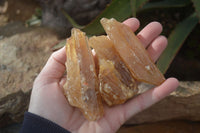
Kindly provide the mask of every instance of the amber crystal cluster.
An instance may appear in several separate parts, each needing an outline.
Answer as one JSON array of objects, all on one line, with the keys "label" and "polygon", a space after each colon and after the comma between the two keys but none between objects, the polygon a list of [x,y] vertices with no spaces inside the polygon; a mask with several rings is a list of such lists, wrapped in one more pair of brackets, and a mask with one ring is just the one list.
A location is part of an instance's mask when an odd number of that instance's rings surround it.
[{"label": "amber crystal cluster", "polygon": [[[159,70],[155,65],[149,56],[147,52],[130,28],[123,24],[118,22],[114,19],[109,19],[103,18],[101,22],[108,36],[94,36],[88,39],[88,37],[84,33],[77,29],[72,29],[72,33],[71,37],[67,39],[66,50],[67,59],[66,63],[67,73],[67,80],[64,86],[64,91],[70,105],[74,106],[80,109],[84,115],[88,120],[98,120],[104,113],[103,106],[103,102],[110,106],[124,103],[125,102],[132,97],[137,94],[137,82],[144,82],[155,85],[160,85],[165,79]],[[95,64],[95,62],[90,47],[92,47],[95,51],[99,62]]]}]

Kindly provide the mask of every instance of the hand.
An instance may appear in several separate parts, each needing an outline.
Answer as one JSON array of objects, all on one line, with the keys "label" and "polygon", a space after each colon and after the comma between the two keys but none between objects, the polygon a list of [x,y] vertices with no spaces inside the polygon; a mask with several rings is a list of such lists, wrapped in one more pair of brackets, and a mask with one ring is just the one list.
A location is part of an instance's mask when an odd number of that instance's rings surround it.
[{"label": "hand", "polygon": [[[47,63],[41,72],[36,79],[34,83],[30,102],[29,111],[52,121],[56,123],[62,127],[72,132],[105,133],[113,133],[117,131],[123,123],[131,117],[141,111],[147,108],[153,104],[159,101],[168,95],[177,88],[178,84],[177,79],[173,78],[167,79],[164,83],[159,86],[149,90],[142,94],[128,101],[124,104],[115,106],[110,108],[105,106],[105,114],[100,120],[96,121],[89,121],[84,118],[81,112],[77,108],[70,106],[68,102],[63,94],[63,85],[65,81],[63,75],[66,69],[64,64],[66,60],[65,49],[63,48],[53,53],[47,62]],[[166,37],[159,35],[162,31],[162,27],[160,23],[156,22],[151,22],[153,23],[148,24],[144,29],[139,32],[138,37],[146,48],[149,54],[153,61],[156,61],[167,45],[167,41]],[[123,23],[127,25],[135,32],[139,27],[139,21],[135,18],[130,18]]]}]

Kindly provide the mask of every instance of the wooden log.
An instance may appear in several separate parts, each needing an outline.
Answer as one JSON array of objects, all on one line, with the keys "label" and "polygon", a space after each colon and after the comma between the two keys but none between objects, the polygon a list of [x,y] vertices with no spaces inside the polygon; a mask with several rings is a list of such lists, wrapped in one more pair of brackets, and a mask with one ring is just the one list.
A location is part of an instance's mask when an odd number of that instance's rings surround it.
[{"label": "wooden log", "polygon": [[[180,82],[180,84],[176,91],[172,93],[167,97],[166,98],[147,109],[141,112],[134,116],[128,121],[127,120],[126,124],[135,124],[148,123],[161,121],[168,120],[185,120],[196,121],[200,121],[200,81],[182,81],[184,82]],[[141,88],[142,91],[149,89],[152,86],[146,85],[142,85]]]}]

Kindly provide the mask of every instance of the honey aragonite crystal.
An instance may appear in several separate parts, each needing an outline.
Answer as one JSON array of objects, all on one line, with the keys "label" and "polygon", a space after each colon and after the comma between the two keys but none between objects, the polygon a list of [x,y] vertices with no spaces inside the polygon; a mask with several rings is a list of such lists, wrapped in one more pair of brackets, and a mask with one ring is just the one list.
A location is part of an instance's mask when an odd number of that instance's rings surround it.
[{"label": "honey aragonite crystal", "polygon": [[163,75],[156,66],[149,56],[146,50],[143,46],[139,40],[129,27],[119,22],[118,22],[114,19],[109,19],[103,18],[102,20],[101,18],[101,23],[103,26],[110,39],[113,43],[116,50],[132,74],[135,79],[139,81],[149,83],[155,85],[159,85],[164,82],[165,79]]},{"label": "honey aragonite crystal", "polygon": [[[64,92],[69,102],[69,104],[80,109],[88,120],[97,120],[104,115],[104,111],[102,101],[102,99],[110,106],[123,103],[138,93],[137,84],[139,82],[144,82],[155,85],[160,85],[165,79],[161,72],[159,70],[149,56],[146,50],[138,39],[129,27],[123,24],[118,22],[114,19],[109,19],[103,18],[101,22],[108,36],[94,36],[89,39],[89,42],[85,33],[77,29],[72,29],[72,33],[71,37],[67,39],[66,49],[67,59],[66,63],[67,73],[67,80],[64,86]],[[94,48],[95,51],[98,58],[98,63],[95,67],[95,62],[92,54],[90,46]]]},{"label": "honey aragonite crystal", "polygon": [[90,48],[88,44],[88,38],[84,35],[86,34],[77,29],[72,29],[72,33],[71,37],[67,39],[66,50],[67,59],[66,63],[67,73],[67,80],[64,86],[64,92],[70,104],[71,105],[81,109],[81,110],[85,117],[89,120],[97,120],[104,114],[102,102],[101,97],[99,91],[99,85],[98,80],[95,69],[95,65],[92,53]]},{"label": "honey aragonite crystal", "polygon": [[132,76],[130,72],[116,51],[111,40],[106,36],[102,36],[96,37],[94,36],[89,39],[89,43],[91,46],[95,51],[98,58],[99,64],[99,73],[98,77],[99,77],[100,86],[99,90],[101,95],[104,100],[109,106],[123,103],[137,93],[137,86],[136,82]]}]

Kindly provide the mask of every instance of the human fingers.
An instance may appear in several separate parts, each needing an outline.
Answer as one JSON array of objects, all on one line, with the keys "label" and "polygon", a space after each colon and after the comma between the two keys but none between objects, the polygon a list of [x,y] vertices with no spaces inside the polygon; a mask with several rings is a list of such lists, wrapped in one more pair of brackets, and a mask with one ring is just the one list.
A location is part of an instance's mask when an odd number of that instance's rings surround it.
[{"label": "human fingers", "polygon": [[162,36],[159,36],[151,43],[147,49],[148,52],[152,60],[155,62],[159,57],[162,53],[166,47],[168,42],[166,37],[161,35]]},{"label": "human fingers", "polygon": [[46,78],[44,79],[56,80],[60,80],[60,79],[65,71],[66,68],[65,67],[66,56],[65,47],[64,47],[59,50],[53,53],[52,54],[48,60],[46,64],[39,75],[41,77]]},{"label": "human fingers", "polygon": [[145,48],[159,35],[162,31],[162,25],[158,22],[152,22],[150,23],[141,30],[137,35],[137,36],[144,46]]},{"label": "human fingers", "polygon": [[130,18],[126,20],[123,22],[123,23],[131,28],[134,33],[138,28],[139,28],[140,24],[139,20],[136,18]]},{"label": "human fingers", "polygon": [[168,78],[164,83],[159,86],[154,88],[155,89],[151,89],[144,93],[129,101],[121,107],[123,108],[123,109],[121,113],[124,114],[124,121],[128,120],[131,117],[141,111],[149,107],[162,99],[167,96],[177,88],[179,84],[178,80],[174,78]]}]

